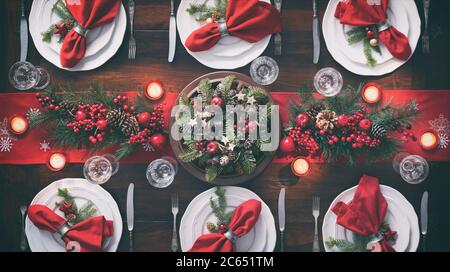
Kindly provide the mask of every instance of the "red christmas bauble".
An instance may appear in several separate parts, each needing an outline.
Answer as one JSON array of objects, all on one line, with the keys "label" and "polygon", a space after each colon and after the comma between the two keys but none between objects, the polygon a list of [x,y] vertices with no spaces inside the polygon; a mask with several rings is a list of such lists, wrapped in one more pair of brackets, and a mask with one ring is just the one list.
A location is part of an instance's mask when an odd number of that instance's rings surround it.
[{"label": "red christmas bauble", "polygon": [[150,137],[149,142],[152,146],[153,147],[158,150],[163,148],[166,144],[167,141],[166,136],[160,133],[158,133]]},{"label": "red christmas bauble", "polygon": [[298,115],[295,119],[297,125],[301,127],[304,127],[309,123],[310,119],[308,115],[304,113],[302,113]]},{"label": "red christmas bauble", "polygon": [[343,127],[347,125],[348,123],[348,117],[345,115],[339,115],[338,118],[337,122],[338,126]]},{"label": "red christmas bauble", "polygon": [[78,111],[76,112],[76,116],[75,116],[77,121],[81,121],[86,119],[87,115],[82,111]]},{"label": "red christmas bauble", "polygon": [[293,153],[296,149],[296,147],[295,142],[293,138],[289,136],[288,136],[284,138],[283,138],[280,143],[280,150],[285,154]]},{"label": "red christmas bauble", "polygon": [[144,113],[141,113],[137,115],[137,119],[140,125],[144,127],[148,125],[150,121],[151,116],[150,113],[146,112],[142,112]]},{"label": "red christmas bauble", "polygon": [[219,148],[219,144],[215,141],[212,141],[208,143],[206,149],[209,155],[210,154],[216,154],[218,152]]},{"label": "red christmas bauble", "polygon": [[212,98],[210,102],[210,105],[216,105],[220,107],[223,105],[223,100],[219,97],[215,96],[217,97]]},{"label": "red christmas bauble", "polygon": [[359,125],[360,129],[364,130],[368,130],[370,129],[372,124],[370,120],[368,119],[364,119],[360,121]]},{"label": "red christmas bauble", "polygon": [[226,233],[228,230],[227,226],[224,224],[220,224],[219,227],[219,232],[222,234]]},{"label": "red christmas bauble", "polygon": [[98,129],[103,131],[104,130],[107,128],[108,124],[107,120],[99,120],[97,123],[97,127]]}]

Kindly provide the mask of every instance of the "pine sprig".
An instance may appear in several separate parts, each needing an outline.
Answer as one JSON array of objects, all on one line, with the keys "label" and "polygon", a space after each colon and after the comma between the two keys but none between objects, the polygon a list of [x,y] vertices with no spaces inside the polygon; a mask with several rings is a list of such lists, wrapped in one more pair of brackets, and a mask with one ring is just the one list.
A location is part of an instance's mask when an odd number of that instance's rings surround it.
[{"label": "pine sprig", "polygon": [[196,15],[196,20],[199,21],[205,21],[209,18],[213,18],[214,16],[218,15],[218,19],[217,17],[216,20],[225,20],[227,4],[228,4],[228,0],[215,0],[215,5],[213,6],[209,6],[205,3],[200,4],[192,3],[191,3],[186,11],[191,15]]},{"label": "pine sprig", "polygon": [[[365,56],[367,63],[370,67],[375,67],[377,63],[376,59],[372,56],[372,51],[374,51],[380,55],[382,55],[381,49],[378,45],[374,46],[370,45],[370,40],[367,36],[367,31],[366,27],[355,27],[345,33],[347,42],[351,45],[362,42],[363,44],[363,52]],[[377,29],[371,27],[370,30],[377,33]]]},{"label": "pine sprig", "polygon": [[353,243],[346,240],[335,239],[330,237],[329,240],[325,241],[326,246],[330,249],[335,248],[336,248],[340,251],[345,252],[366,252],[368,251],[364,245],[357,243]]},{"label": "pine sprig", "polygon": [[240,164],[244,174],[249,175],[253,174],[256,168],[256,159],[252,153],[250,152],[244,152],[242,156],[240,158]]},{"label": "pine sprig", "polygon": [[[92,201],[88,200],[81,208],[78,208],[74,198],[70,193],[67,188],[58,188],[57,194],[58,196],[63,198],[66,203],[70,204],[75,216],[73,218],[69,218],[69,222],[73,224],[76,224],[91,218],[97,214],[97,209],[95,205]],[[57,206],[60,207],[62,203],[56,203]]]},{"label": "pine sprig", "polygon": [[232,212],[226,212],[227,204],[226,196],[225,195],[226,191],[225,189],[221,187],[217,187],[215,191],[215,196],[216,194],[217,198],[216,200],[213,196],[210,199],[210,206],[213,212],[217,219],[218,223],[217,225],[219,225],[223,224],[227,226],[229,225],[229,222],[231,218]]}]

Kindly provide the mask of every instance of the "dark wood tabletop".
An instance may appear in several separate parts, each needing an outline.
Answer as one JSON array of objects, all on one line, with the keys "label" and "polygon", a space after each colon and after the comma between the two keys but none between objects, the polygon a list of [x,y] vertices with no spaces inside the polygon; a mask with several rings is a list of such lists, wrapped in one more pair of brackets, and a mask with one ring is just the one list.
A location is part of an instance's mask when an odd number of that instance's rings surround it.
[{"label": "dark wood tabletop", "polygon": [[[333,199],[344,190],[355,185],[363,174],[377,176],[382,183],[397,189],[407,198],[419,214],[421,194],[427,189],[430,194],[430,218],[427,245],[429,251],[450,251],[450,245],[450,174],[450,157],[448,162],[432,162],[430,177],[420,185],[409,185],[394,172],[390,163],[378,163],[367,166],[355,166],[316,164],[309,176],[298,180],[290,178],[287,182],[281,182],[290,172],[286,165],[270,165],[258,178],[242,185],[258,194],[269,206],[273,214],[277,217],[277,200],[280,187],[287,186],[286,251],[311,251],[314,231],[314,221],[311,213],[313,196],[321,196],[320,222]],[[361,81],[375,80],[388,89],[426,89],[431,91],[437,89],[450,89],[450,24],[448,19],[449,1],[432,1],[430,22],[431,40],[431,55],[423,55],[420,43],[413,57],[397,71],[382,77],[363,77],[352,74],[335,62],[328,52],[323,39],[319,65],[312,64],[312,0],[284,0],[283,5],[283,56],[276,58],[280,67],[280,76],[276,83],[268,87],[270,91],[293,91],[304,84],[312,85],[312,79],[317,70],[329,65],[340,70],[347,84],[357,84]],[[50,70],[53,83],[60,84],[76,83],[82,90],[94,81],[100,82],[107,88],[126,90],[141,90],[143,83],[150,79],[160,79],[168,91],[177,92],[197,77],[213,71],[199,63],[187,53],[182,44],[178,41],[174,64],[167,63],[170,0],[136,0],[135,34],[137,42],[137,54],[135,62],[128,60],[127,35],[118,53],[102,67],[90,72],[66,72],[55,67],[40,56],[30,38],[28,60]],[[131,182],[135,182],[135,251],[170,251],[172,219],[170,199],[171,192],[178,192],[180,199],[180,219],[187,206],[194,197],[212,186],[195,179],[181,168],[172,186],[165,190],[155,189],[149,185],[145,177],[146,164],[133,165],[122,165],[119,172],[104,187],[116,200],[124,220],[124,231],[119,247],[119,251],[128,251],[128,240],[125,211],[127,186]],[[52,182],[62,178],[82,176],[82,164],[72,164],[61,172],[53,173],[44,165],[0,165],[0,251],[18,251],[21,228],[19,206],[30,202],[39,191]],[[10,66],[19,59],[19,24],[20,0],[0,1],[0,92],[16,92],[9,84],[7,75]],[[322,16],[328,1],[318,0],[319,11]],[[263,55],[274,56],[272,42]],[[236,70],[248,75],[249,65]],[[419,13],[423,16],[422,1],[417,2]],[[26,0],[29,12],[32,0]]]}]

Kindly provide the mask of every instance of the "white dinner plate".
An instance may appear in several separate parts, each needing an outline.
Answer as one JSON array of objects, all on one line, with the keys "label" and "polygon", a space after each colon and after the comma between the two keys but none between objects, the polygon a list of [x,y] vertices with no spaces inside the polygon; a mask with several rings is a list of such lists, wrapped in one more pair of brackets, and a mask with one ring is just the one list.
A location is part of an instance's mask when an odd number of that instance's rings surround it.
[{"label": "white dinner plate", "polygon": [[[378,76],[390,73],[402,66],[407,61],[402,61],[395,58],[390,59],[383,63],[379,63],[375,67],[371,67],[365,64],[355,62],[350,59],[347,53],[343,53],[341,46],[336,38],[336,34],[338,26],[342,28],[342,27],[338,19],[334,17],[334,13],[339,0],[330,0],[324,15],[322,29],[325,41],[329,52],[336,61],[349,71],[358,75],[371,76]],[[421,32],[421,23],[416,4],[413,0],[402,0],[397,2],[404,6],[405,9],[408,16],[408,21],[409,27],[408,38],[413,53],[416,49],[418,40]]]},{"label": "white dinner plate", "polygon": [[[34,43],[39,53],[50,62],[59,68],[71,71],[85,71],[92,70],[99,67],[105,63],[116,54],[122,43],[125,33],[127,24],[126,21],[126,12],[122,3],[114,22],[97,29],[94,29],[88,32],[87,54],[77,65],[72,68],[66,68],[61,66],[59,49],[61,45],[54,45],[43,42],[41,33],[44,26],[40,18],[45,11],[42,10],[52,8],[45,3],[52,0],[34,0],[30,13],[29,20],[29,29]],[[54,42],[56,43],[57,37],[53,37]],[[94,44],[91,50],[91,44]],[[93,42],[89,43],[91,39]]]},{"label": "white dinner plate", "polygon": [[[247,189],[236,187],[228,186],[223,188],[226,190],[227,201],[230,209],[239,205],[245,201],[251,199],[256,199],[262,202],[262,206],[261,213],[254,229],[244,236],[238,239],[236,246],[236,251],[267,252],[272,252],[275,247],[277,235],[273,216],[267,205],[254,193]],[[208,233],[206,226],[207,221],[216,222],[212,214],[209,204],[209,200],[211,196],[215,197],[215,187],[200,194],[192,200],[185,212],[181,220],[180,227],[180,243],[183,251],[188,251],[192,246],[197,238],[202,234]]]},{"label": "white dinner plate", "polygon": [[[94,204],[98,211],[96,215],[102,215],[108,220],[112,220],[114,225],[114,235],[105,239],[104,251],[112,252],[116,251],[122,234],[122,219],[118,207],[116,203],[109,193],[105,191],[102,187],[90,183],[83,179],[62,179],[51,184],[39,192],[32,201],[30,205],[40,204],[45,205],[56,212],[59,216],[64,216],[62,212],[56,207],[56,202],[59,202],[62,198],[57,196],[57,189],[67,188],[74,197],[78,207],[80,207],[89,200]],[[63,242],[58,234],[53,234],[45,230],[41,230],[35,226],[27,216],[25,223],[25,230],[29,244],[31,250],[37,252],[64,252],[65,250]]]},{"label": "white dinner plate", "polygon": [[[191,3],[199,2],[194,0],[181,0],[177,13],[177,28],[182,42],[189,54],[190,54],[202,64],[211,68],[218,69],[227,69],[232,70],[246,65],[261,55],[267,47],[270,41],[271,35],[267,36],[258,42],[254,43],[250,43],[235,37],[229,36],[221,38],[219,42],[215,46],[208,50],[200,52],[192,52],[186,48],[185,43],[190,34],[202,26],[203,24],[196,21],[194,16],[189,15],[186,10]],[[270,0],[260,0],[265,2],[270,3]]]},{"label": "white dinner plate", "polygon": [[[338,19],[335,25],[336,29],[336,38],[338,42],[339,48],[349,59],[357,63],[365,65],[366,63],[366,58],[363,51],[363,43],[361,42],[351,45],[350,45],[346,39],[346,33],[355,27],[350,25],[344,24],[340,24]],[[388,15],[388,22],[402,33],[409,34],[409,24],[408,15],[404,6],[400,1],[389,1],[389,5],[387,13]],[[393,57],[384,44],[380,42],[381,55],[375,52],[372,53],[373,58],[377,61],[377,64],[382,64],[392,59]]]},{"label": "white dinner plate", "polygon": [[[417,215],[414,209],[407,199],[398,191],[388,186],[380,185],[381,191],[382,193],[389,203],[394,203],[390,208],[393,214],[399,213],[407,218],[409,226],[409,243],[404,251],[409,252],[413,252],[417,250],[420,238],[420,234]],[[322,232],[325,250],[328,251],[335,251],[326,246],[325,242],[330,237],[336,238],[336,233],[340,232],[336,222],[336,215],[331,210],[339,201],[349,201],[353,198],[357,185],[341,193],[331,204],[324,217],[322,228]],[[399,251],[404,248],[403,234],[399,232],[407,232],[408,229],[401,226],[396,226],[402,230],[396,229],[395,230],[393,225],[391,230],[398,231],[400,241],[392,246]],[[399,222],[403,221],[400,215],[395,222],[391,220],[395,225],[404,224]],[[347,234],[337,234],[342,238],[351,235]]]}]

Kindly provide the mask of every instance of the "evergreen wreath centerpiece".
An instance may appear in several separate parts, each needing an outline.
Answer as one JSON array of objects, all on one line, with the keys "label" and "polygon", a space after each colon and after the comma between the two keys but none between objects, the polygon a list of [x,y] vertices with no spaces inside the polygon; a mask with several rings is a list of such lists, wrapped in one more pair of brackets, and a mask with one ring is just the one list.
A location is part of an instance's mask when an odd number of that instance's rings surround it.
[{"label": "evergreen wreath centerpiece", "polygon": [[[217,137],[213,140],[197,139],[174,141],[171,137],[171,145],[178,159],[187,170],[196,177],[205,181],[220,185],[228,185],[242,183],[259,174],[270,162],[274,152],[262,151],[260,148],[263,141],[259,138],[255,140],[248,137],[244,139],[232,138],[227,137],[227,131],[232,130],[235,134],[239,133],[236,119],[233,127],[225,127],[223,131],[223,137]],[[269,111],[273,102],[268,93],[262,88],[250,85],[251,80],[246,76],[237,73],[227,72],[217,72],[205,76],[201,79],[196,80],[183,90],[178,100],[179,105],[187,106],[194,115],[200,117],[202,123],[209,124],[214,116],[205,111],[205,107],[209,105],[215,105],[220,107],[224,113],[227,105],[237,106],[260,105],[267,105]],[[258,130],[260,124],[256,121],[250,120],[247,115],[242,133],[246,135],[252,131]],[[200,107],[193,102],[200,96],[204,102]],[[223,122],[226,126],[226,114],[223,113]],[[181,122],[188,123],[195,121],[188,119]],[[181,117],[172,118],[172,124]],[[270,112],[268,112],[269,118],[265,121],[270,122]],[[202,114],[195,112],[201,110]]]},{"label": "evergreen wreath centerpiece", "polygon": [[126,95],[116,95],[105,93],[100,85],[94,84],[87,92],[77,93],[69,87],[57,93],[57,89],[54,85],[41,93],[36,93],[36,98],[45,110],[40,114],[29,119],[31,127],[47,126],[56,145],[66,148],[96,150],[113,145],[120,145],[115,155],[120,159],[132,154],[140,144],[150,144],[153,149],[161,149],[167,141],[167,137],[163,131],[164,121],[162,105],[153,106],[151,102],[142,95],[137,96],[132,102]]},{"label": "evergreen wreath centerpiece", "polygon": [[285,130],[286,136],[280,143],[280,150],[285,154],[291,154],[307,156],[319,156],[331,163],[344,159],[353,164],[356,158],[363,158],[367,161],[372,161],[381,158],[386,158],[397,152],[400,144],[398,140],[390,135],[393,132],[411,129],[412,123],[418,111],[418,107],[415,101],[411,100],[408,104],[402,107],[394,107],[390,101],[376,107],[370,107],[361,100],[361,88],[365,85],[361,84],[358,89],[348,85],[338,96],[318,100],[314,98],[312,92],[305,87],[300,90],[301,103],[292,106],[292,116],[290,124]]}]

